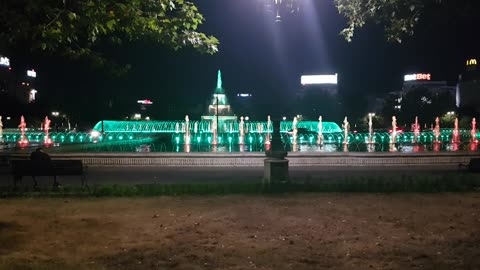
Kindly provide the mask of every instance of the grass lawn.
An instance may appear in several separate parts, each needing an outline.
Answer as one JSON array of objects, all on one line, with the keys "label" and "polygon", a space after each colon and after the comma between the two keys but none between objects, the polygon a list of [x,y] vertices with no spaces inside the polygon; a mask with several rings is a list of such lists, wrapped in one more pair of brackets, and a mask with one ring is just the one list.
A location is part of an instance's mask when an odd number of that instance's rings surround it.
[{"label": "grass lawn", "polygon": [[313,193],[308,194],[256,196],[252,195],[203,196],[134,198],[20,198],[0,199],[0,269],[225,269],[480,269],[480,193],[394,194],[359,194]]}]

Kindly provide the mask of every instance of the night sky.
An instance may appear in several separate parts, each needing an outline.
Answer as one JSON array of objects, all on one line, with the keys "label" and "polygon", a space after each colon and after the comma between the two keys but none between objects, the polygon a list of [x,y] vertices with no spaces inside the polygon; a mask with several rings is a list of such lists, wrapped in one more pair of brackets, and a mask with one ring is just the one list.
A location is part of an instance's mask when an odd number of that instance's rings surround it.
[{"label": "night sky", "polygon": [[[367,111],[366,104],[369,96],[400,90],[404,73],[433,73],[433,80],[446,80],[453,84],[463,69],[467,58],[480,58],[480,44],[475,27],[479,20],[462,20],[440,12],[427,12],[417,29],[416,35],[401,44],[386,43],[381,25],[371,24],[357,32],[352,43],[348,43],[338,34],[347,23],[334,6],[331,0],[306,0],[303,12],[298,15],[286,17],[281,24],[275,24],[272,16],[265,13],[256,0],[209,0],[195,2],[207,20],[200,30],[218,37],[221,43],[220,52],[213,56],[201,54],[189,49],[174,52],[164,47],[146,42],[141,42],[118,48],[106,47],[105,51],[119,62],[132,64],[132,71],[121,77],[113,76],[106,71],[92,68],[86,62],[63,60],[59,57],[32,57],[27,59],[17,56],[17,60],[36,68],[38,73],[37,86],[40,101],[56,104],[58,109],[68,111],[74,118],[95,121],[104,118],[119,118],[130,106],[134,108],[136,99],[152,99],[159,106],[195,107],[203,112],[216,86],[216,70],[221,69],[224,76],[224,87],[228,94],[246,92],[254,95],[259,114],[268,113],[279,107],[288,107],[292,96],[300,87],[300,75],[305,74],[340,74],[340,92],[348,108],[347,113],[360,115]],[[107,107],[110,99],[113,107]],[[162,118],[160,111],[158,117]]]}]

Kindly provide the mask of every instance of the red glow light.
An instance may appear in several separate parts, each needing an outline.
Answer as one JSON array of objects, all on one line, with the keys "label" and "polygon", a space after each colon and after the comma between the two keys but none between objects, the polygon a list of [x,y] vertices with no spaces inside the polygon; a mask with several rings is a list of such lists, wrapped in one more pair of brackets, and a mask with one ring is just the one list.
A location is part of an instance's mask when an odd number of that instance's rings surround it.
[{"label": "red glow light", "polygon": [[21,147],[24,147],[28,145],[29,143],[29,141],[25,139],[23,140],[21,140],[18,142]]}]

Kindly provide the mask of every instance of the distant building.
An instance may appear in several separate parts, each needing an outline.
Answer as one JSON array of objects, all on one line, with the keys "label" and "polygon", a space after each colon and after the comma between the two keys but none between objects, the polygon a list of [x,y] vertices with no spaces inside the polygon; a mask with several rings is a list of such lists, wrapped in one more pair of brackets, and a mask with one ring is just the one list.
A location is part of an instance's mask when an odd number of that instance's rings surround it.
[{"label": "distant building", "polygon": [[24,104],[35,103],[37,99],[37,95],[38,91],[35,87],[35,82],[37,77],[37,73],[34,69],[26,70],[21,70],[21,68],[19,72],[13,70],[11,64],[11,60],[7,57],[0,55],[0,95],[5,99],[13,100],[19,103]]},{"label": "distant building", "polygon": [[338,94],[338,73],[333,75],[305,75],[301,76],[301,83],[302,87],[297,93],[298,97],[302,98],[309,92],[313,92],[327,95],[334,96]]},{"label": "distant building", "polygon": [[301,76],[301,88],[296,91],[296,98],[295,115],[302,115],[305,119],[312,120],[316,120],[319,116],[323,116],[326,119],[337,119],[340,114],[341,106],[338,96],[338,74],[332,75],[307,75]]},{"label": "distant building", "polygon": [[389,98],[394,100],[393,105],[395,111],[401,111],[403,102],[405,97],[412,91],[427,90],[428,95],[421,97],[421,102],[428,104],[432,104],[432,99],[441,95],[445,95],[449,96],[452,100],[455,100],[456,90],[457,90],[456,86],[452,86],[448,85],[447,81],[436,81],[432,80],[432,75],[428,73],[420,73],[416,74],[410,74],[404,76],[404,81],[403,86],[401,91],[391,92],[389,94]]},{"label": "distant building", "polygon": [[406,75],[405,78],[402,90],[403,93],[406,94],[411,91],[417,89],[421,87],[427,89],[431,95],[436,95],[446,93],[450,94],[453,98],[455,96],[456,88],[455,86],[449,86],[447,81],[432,81],[432,74],[414,74],[410,75]]},{"label": "distant building", "polygon": [[459,109],[463,112],[470,114],[480,114],[480,69],[479,64],[476,59],[471,59],[466,62],[466,69],[464,73],[459,76],[459,82],[457,86],[456,97],[456,104]]},{"label": "distant building", "polygon": [[246,115],[252,116],[254,111],[253,100],[254,96],[250,93],[237,93],[234,97],[232,101],[232,105],[234,106],[236,114],[240,116],[248,116]]}]

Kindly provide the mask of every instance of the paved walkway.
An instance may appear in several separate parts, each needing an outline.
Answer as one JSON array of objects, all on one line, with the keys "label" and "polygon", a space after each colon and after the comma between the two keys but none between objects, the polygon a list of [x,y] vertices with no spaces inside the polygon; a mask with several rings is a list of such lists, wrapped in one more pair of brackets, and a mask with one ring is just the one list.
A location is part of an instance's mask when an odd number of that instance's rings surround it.
[{"label": "paved walkway", "polygon": [[[102,184],[121,184],[125,185],[132,184],[175,183],[196,183],[200,182],[207,183],[236,182],[258,182],[262,180],[263,174],[263,167],[188,167],[184,168],[176,167],[152,167],[89,167],[87,171],[87,181],[89,185]],[[310,181],[317,181],[323,179],[332,180],[339,179],[351,176],[372,176],[395,177],[403,175],[439,175],[465,173],[453,167],[406,167],[386,168],[358,167],[346,169],[342,168],[290,167],[290,178],[294,181],[303,181],[307,179]],[[12,179],[8,168],[0,168],[0,186],[12,185]],[[63,176],[58,178],[61,183],[65,185],[80,185],[80,177],[74,176]],[[54,179],[50,177],[39,177],[40,185],[49,185]],[[30,177],[23,178],[23,184],[28,185],[32,182]]]}]

